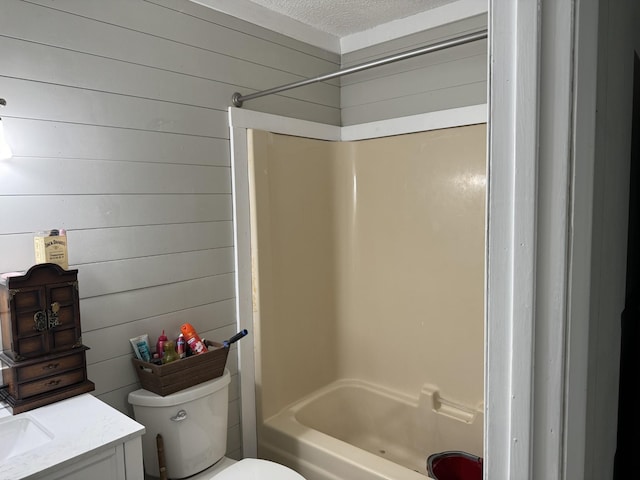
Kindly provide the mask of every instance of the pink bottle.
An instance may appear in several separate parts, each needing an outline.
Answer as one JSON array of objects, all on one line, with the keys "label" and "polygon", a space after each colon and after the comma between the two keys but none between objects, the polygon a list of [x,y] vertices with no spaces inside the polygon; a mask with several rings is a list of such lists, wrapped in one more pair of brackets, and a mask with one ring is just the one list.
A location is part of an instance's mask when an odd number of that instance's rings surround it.
[{"label": "pink bottle", "polygon": [[164,328],[162,332],[162,333],[158,338],[156,346],[156,352],[158,355],[161,359],[164,353],[164,345],[168,340],[167,336],[165,334]]}]

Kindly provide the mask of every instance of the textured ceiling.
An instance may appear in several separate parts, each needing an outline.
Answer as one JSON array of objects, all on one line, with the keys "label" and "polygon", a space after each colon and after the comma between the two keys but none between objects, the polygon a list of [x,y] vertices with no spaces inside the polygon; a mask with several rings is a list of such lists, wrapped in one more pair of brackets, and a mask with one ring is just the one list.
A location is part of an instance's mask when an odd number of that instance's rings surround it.
[{"label": "textured ceiling", "polygon": [[249,0],[252,2],[267,8],[273,11],[287,16],[325,32],[340,37],[370,29],[378,25],[382,24],[455,2],[457,0]]}]

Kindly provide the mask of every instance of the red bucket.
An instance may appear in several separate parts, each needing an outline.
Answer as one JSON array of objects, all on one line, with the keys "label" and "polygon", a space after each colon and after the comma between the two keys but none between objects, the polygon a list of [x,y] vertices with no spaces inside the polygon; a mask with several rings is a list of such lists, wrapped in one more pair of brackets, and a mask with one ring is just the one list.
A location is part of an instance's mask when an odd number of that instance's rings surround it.
[{"label": "red bucket", "polygon": [[427,468],[429,476],[436,480],[482,480],[483,470],[483,463],[482,458],[460,451],[446,451],[448,452],[437,453],[429,456],[427,462]]}]

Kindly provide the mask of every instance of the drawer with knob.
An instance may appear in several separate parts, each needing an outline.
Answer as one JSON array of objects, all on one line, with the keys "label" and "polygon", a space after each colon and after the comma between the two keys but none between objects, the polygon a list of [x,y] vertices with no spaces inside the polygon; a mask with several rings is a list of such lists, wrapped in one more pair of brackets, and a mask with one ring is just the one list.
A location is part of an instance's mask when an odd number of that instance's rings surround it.
[{"label": "drawer with knob", "polygon": [[36,395],[41,394],[64,387],[82,382],[85,378],[83,369],[79,369],[49,377],[17,385],[17,395],[14,397],[24,399]]},{"label": "drawer with knob", "polygon": [[76,353],[72,353],[67,355],[63,355],[56,358],[22,366],[16,368],[16,380],[21,383],[44,377],[54,375],[69,370],[83,367],[85,358],[84,349]]},{"label": "drawer with knob", "polygon": [[20,400],[86,381],[86,353],[87,347],[83,346],[67,352],[52,354],[39,358],[16,362],[3,353],[0,353],[0,361],[7,367],[2,370],[3,383],[6,384],[6,392],[14,398]]}]

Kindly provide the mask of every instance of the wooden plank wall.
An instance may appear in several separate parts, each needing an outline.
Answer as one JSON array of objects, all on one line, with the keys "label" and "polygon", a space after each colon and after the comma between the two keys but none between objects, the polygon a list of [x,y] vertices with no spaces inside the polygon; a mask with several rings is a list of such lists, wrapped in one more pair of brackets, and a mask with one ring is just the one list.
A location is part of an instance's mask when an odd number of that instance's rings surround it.
[{"label": "wooden plank wall", "polygon": [[[235,333],[234,273],[230,165],[226,108],[234,91],[247,93],[339,69],[338,56],[184,0],[2,0],[0,7],[0,94],[9,104],[0,111],[15,157],[0,165],[0,272],[27,269],[33,262],[32,232],[50,228],[65,228],[68,232],[70,267],[79,269],[83,339],[88,347],[89,377],[96,383],[96,396],[127,413],[127,393],[139,387],[130,360],[129,338],[147,332],[154,343],[162,328],[175,337],[180,324],[188,320],[206,338],[222,340]],[[328,84],[318,84],[253,101],[250,109],[332,124],[340,124],[339,81]],[[232,372],[228,451],[231,457],[240,457],[239,392],[235,346],[228,364]]]},{"label": "wooden plank wall", "polygon": [[[487,93],[487,41],[483,40],[364,71],[342,77],[341,101],[343,125],[351,125],[459,107],[486,103]],[[342,67],[346,68],[390,55],[421,47],[462,34],[474,32],[487,27],[487,15],[480,15],[460,21],[342,55]]]}]

